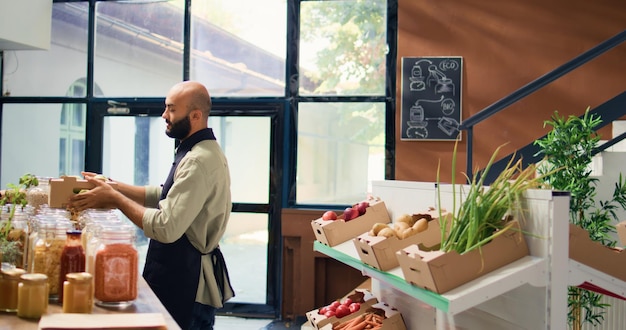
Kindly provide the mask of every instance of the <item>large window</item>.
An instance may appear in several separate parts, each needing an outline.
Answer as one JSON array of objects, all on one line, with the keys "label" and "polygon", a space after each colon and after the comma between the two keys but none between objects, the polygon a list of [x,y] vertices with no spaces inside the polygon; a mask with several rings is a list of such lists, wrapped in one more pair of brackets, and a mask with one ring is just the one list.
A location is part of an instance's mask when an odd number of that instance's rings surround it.
[{"label": "large window", "polygon": [[[280,209],[286,207],[324,208],[351,204],[365,197],[372,180],[393,179],[395,92],[395,33],[397,0],[356,0],[334,1],[281,0],[173,0],[165,1],[53,0],[51,46],[47,51],[2,50],[0,183],[15,183],[25,172],[41,176],[80,175],[81,170],[100,172],[117,180],[138,185],[163,183],[170,168],[176,142],[166,136],[162,115],[165,94],[172,85],[183,80],[197,80],[207,85],[214,100],[210,124],[228,158],[232,180],[233,213],[222,245],[237,296],[222,311],[233,314],[276,316],[280,309],[281,246]],[[138,243],[143,250],[147,241],[143,236]]]}]

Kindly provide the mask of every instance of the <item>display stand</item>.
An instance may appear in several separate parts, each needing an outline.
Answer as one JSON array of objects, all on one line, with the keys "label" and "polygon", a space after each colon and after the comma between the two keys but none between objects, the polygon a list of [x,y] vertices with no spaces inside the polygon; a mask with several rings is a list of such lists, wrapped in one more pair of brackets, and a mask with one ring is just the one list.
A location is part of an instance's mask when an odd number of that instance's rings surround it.
[{"label": "display stand", "polygon": [[[404,281],[400,267],[384,272],[361,263],[353,243],[349,241],[331,248],[315,241],[314,249],[361,271],[372,279],[372,293],[382,300],[397,308],[402,313],[407,329],[562,329],[567,323],[567,286],[585,282],[609,286],[612,292],[626,293],[626,283],[607,276],[570,260],[568,256],[569,232],[569,193],[557,191],[536,189],[526,192],[522,201],[524,212],[519,215],[529,249],[530,255],[440,295],[411,285]],[[399,181],[381,181],[373,183],[372,194],[385,201],[392,220],[403,213],[415,213],[434,206],[451,209],[460,202],[460,186],[442,185],[437,189],[434,183]]]}]

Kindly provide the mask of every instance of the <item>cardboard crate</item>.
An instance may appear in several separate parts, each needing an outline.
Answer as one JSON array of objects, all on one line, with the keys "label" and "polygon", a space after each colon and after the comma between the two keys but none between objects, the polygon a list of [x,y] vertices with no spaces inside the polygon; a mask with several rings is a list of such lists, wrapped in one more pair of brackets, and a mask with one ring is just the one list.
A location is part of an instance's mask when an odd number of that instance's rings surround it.
[{"label": "cardboard crate", "polygon": [[[429,211],[413,215],[418,217],[423,214],[433,218],[428,223],[428,228],[424,231],[403,239],[396,237],[392,237],[388,238],[380,236],[371,236],[368,231],[353,239],[353,241],[361,261],[366,264],[382,271],[386,271],[398,267],[399,263],[395,252],[412,244],[419,245],[421,250],[426,251],[433,248],[438,250],[441,239],[441,226],[438,210],[427,210]],[[448,211],[441,216],[449,219],[451,215]]]},{"label": "cardboard crate", "polygon": [[384,202],[379,200],[368,200],[370,206],[366,209],[366,213],[349,221],[343,220],[343,215],[339,215],[337,220],[324,220],[320,218],[312,221],[311,224],[317,241],[322,243],[331,247],[335,246],[352,239],[361,234],[370,230],[373,225],[378,222],[387,223],[391,221],[388,211]]},{"label": "cardboard crate", "polygon": [[[626,281],[626,267],[623,266],[626,264],[626,251],[622,248],[613,248],[605,246],[599,242],[594,241],[589,238],[589,233],[580,227],[570,223],[569,228],[569,258],[579,262],[623,281]],[[626,222],[621,222],[616,226],[621,241],[625,235],[626,227]]]},{"label": "cardboard crate", "polygon": [[[54,208],[65,208],[69,197],[84,189],[90,189],[94,188],[94,185],[86,180],[71,176],[65,176],[63,177],[50,179],[49,184],[50,189],[48,199],[48,206]],[[112,181],[105,181],[115,189],[117,189],[117,183]]]},{"label": "cardboard crate", "polygon": [[378,329],[387,330],[406,330],[406,326],[403,319],[401,314],[396,308],[392,307],[387,304],[383,302],[378,302],[380,303],[375,304],[370,307],[362,314],[352,316],[348,319],[327,324],[320,330],[332,330],[347,321],[353,320],[361,316],[365,317],[369,314],[376,314],[383,317],[382,323],[382,327]]},{"label": "cardboard crate", "polygon": [[320,308],[315,309],[306,313],[306,317],[314,329],[320,329],[326,325],[335,322],[341,322],[364,313],[369,307],[378,303],[377,299],[369,290],[363,289],[355,289],[351,294],[347,295],[339,300],[341,303],[346,298],[350,298],[353,302],[357,302],[361,304],[360,309],[357,311],[344,317],[340,318],[334,316],[329,318],[324,315],[319,313]]},{"label": "cardboard crate", "polygon": [[616,224],[616,229],[621,246],[626,246],[626,221],[619,222],[621,223]]},{"label": "cardboard crate", "polygon": [[480,250],[476,249],[461,255],[456,252],[430,251],[421,251],[417,245],[412,245],[397,252],[397,257],[405,280],[414,285],[440,294],[446,292],[525,256],[529,254],[528,246],[517,221],[513,227],[483,246]]}]

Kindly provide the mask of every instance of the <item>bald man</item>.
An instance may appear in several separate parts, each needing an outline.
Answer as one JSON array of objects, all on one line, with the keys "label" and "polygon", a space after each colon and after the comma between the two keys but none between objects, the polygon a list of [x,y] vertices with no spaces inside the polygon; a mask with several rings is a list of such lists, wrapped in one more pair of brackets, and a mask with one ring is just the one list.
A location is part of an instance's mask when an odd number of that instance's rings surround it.
[{"label": "bald man", "polygon": [[208,123],[211,107],[210,95],[205,86],[197,82],[187,81],[174,85],[168,92],[162,117],[167,124],[166,133],[169,137],[180,140],[169,176],[162,186],[134,186],[117,182],[117,191],[101,180],[94,179],[95,173],[83,172],[83,176],[96,187],[87,192],[75,195],[69,200],[69,206],[79,211],[90,208],[117,208],[122,212],[150,238],[143,276],[162,303],[182,329],[213,329],[216,309],[221,308],[226,301],[234,296],[225,263],[218,244],[225,231],[231,211],[230,175],[227,161]]}]

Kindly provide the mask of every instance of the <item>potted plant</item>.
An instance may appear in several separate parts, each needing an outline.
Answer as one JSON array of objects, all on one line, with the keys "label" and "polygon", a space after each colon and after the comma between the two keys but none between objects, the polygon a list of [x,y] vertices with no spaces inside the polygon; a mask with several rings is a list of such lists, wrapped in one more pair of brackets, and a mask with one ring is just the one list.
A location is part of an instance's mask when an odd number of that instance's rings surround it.
[{"label": "potted plant", "polygon": [[30,187],[38,185],[38,179],[33,174],[26,174],[19,178],[19,184],[17,185],[10,183],[7,186],[7,190],[3,191],[0,197],[0,262],[14,265],[23,266],[19,258],[23,256],[24,246],[26,243],[26,233],[23,228],[16,228],[13,223],[16,211],[19,207],[23,208],[27,205],[26,192]]},{"label": "potted plant", "polygon": [[[544,126],[551,126],[552,130],[543,138],[534,142],[541,147],[539,154],[544,155],[544,160],[538,168],[540,173],[545,173],[541,179],[553,188],[570,192],[570,214],[569,218],[571,223],[584,229],[589,233],[589,238],[608,247],[615,247],[616,241],[609,235],[615,231],[614,221],[619,221],[616,216],[615,211],[618,207],[626,208],[626,185],[621,176],[615,185],[612,200],[596,201],[596,187],[598,178],[592,177],[591,164],[593,156],[593,152],[598,146],[600,138],[596,132],[596,128],[601,122],[599,116],[589,113],[588,107],[583,117],[571,116],[565,118],[555,111],[550,120],[544,121]],[[604,320],[605,309],[610,305],[601,302],[602,295],[577,287],[568,287],[568,318],[571,328],[576,330],[581,329],[583,323],[587,322],[597,326]],[[556,168],[561,168],[561,171],[552,171]]]}]

